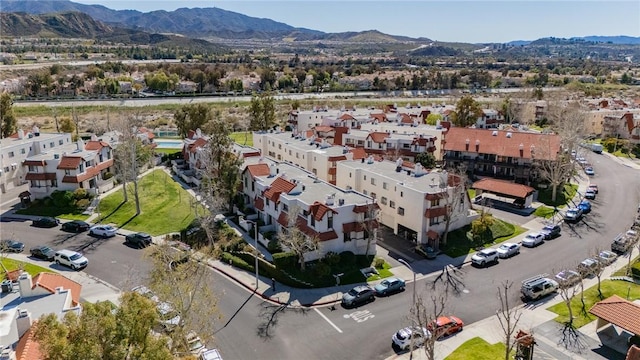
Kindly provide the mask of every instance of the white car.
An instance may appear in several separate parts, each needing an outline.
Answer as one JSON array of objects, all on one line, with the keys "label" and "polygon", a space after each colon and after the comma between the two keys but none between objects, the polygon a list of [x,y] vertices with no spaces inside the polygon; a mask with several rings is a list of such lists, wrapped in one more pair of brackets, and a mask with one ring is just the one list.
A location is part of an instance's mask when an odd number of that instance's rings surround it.
[{"label": "white car", "polygon": [[536,232],[531,232],[533,233],[529,233],[523,240],[521,245],[529,247],[534,247],[538,245],[543,243],[544,239],[544,234]]},{"label": "white car", "polygon": [[91,227],[89,231],[89,235],[104,237],[112,237],[116,235],[117,229],[114,227],[110,225],[95,225]]},{"label": "white car", "polygon": [[471,257],[471,260],[473,263],[482,267],[489,263],[496,263],[498,260],[498,254],[497,250],[492,248],[483,249],[478,252]]},{"label": "white car", "polygon": [[507,258],[519,254],[520,250],[520,245],[516,243],[504,243],[497,249],[498,255],[501,258]]},{"label": "white car", "polygon": [[204,352],[206,349],[202,341],[199,336],[195,333],[194,332],[190,332],[187,336],[186,338],[189,349],[190,352],[195,355],[198,355]]},{"label": "white car", "polygon": [[54,260],[56,264],[61,265],[67,266],[76,271],[86,267],[88,264],[88,259],[81,254],[77,252],[65,249],[57,251],[54,255]]},{"label": "white car", "polygon": [[412,342],[415,349],[423,345],[426,339],[428,339],[431,335],[429,331],[425,328],[413,327],[406,327],[396,332],[392,337],[392,343],[396,346],[402,350],[407,350],[412,346]]},{"label": "white car", "polygon": [[598,254],[599,261],[606,265],[610,264],[616,260],[617,256],[616,254],[610,251],[604,250]]}]

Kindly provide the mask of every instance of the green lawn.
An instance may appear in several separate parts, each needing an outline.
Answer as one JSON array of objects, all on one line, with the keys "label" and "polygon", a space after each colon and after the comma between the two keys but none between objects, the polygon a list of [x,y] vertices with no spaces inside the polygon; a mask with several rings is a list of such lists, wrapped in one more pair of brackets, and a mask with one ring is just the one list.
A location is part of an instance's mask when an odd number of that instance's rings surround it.
[{"label": "green lawn", "polygon": [[[195,219],[194,198],[189,194],[163,170],[156,170],[141,179],[138,184],[141,207],[141,214],[135,217],[135,203],[133,193],[133,184],[128,183],[128,202],[123,203],[123,190],[114,192],[100,201],[99,212],[102,223],[111,223],[128,230],[143,231],[155,236],[172,232],[177,232],[186,228]],[[202,212],[204,208],[200,206],[198,211]]]},{"label": "green lawn", "polygon": [[465,342],[452,353],[444,359],[447,360],[466,360],[470,359],[477,360],[489,360],[504,359],[505,355],[505,346],[503,343],[499,343],[491,345],[480,337],[475,337]]},{"label": "green lawn", "polygon": [[[628,268],[627,264],[612,274],[612,276],[628,276]],[[630,264],[632,268],[636,267],[634,268],[640,269],[640,256],[639,256],[634,259],[632,259]]]},{"label": "green lawn", "polygon": [[540,189],[538,197],[538,201],[546,205],[551,207],[556,206],[561,208],[565,206],[567,202],[574,197],[577,192],[578,186],[577,184],[565,184],[563,192],[559,187],[557,190],[556,202],[551,200],[552,194],[552,188],[550,187],[547,189]]},{"label": "green lawn", "polygon": [[527,229],[520,226],[511,224],[495,218],[494,224],[491,227],[487,241],[483,245],[473,241],[470,233],[471,225],[449,232],[446,246],[442,244],[441,249],[447,256],[456,257],[466,255],[475,252],[478,247],[488,247],[503,242],[527,231]]},{"label": "green lawn", "polygon": [[[640,285],[624,281],[603,280],[601,284],[602,293],[605,299],[615,294],[623,298],[627,298],[627,294],[629,294],[629,300],[633,301],[640,298]],[[581,307],[580,294],[572,299],[571,306],[573,310],[573,317],[574,315],[573,325],[578,328],[596,319],[596,317],[590,314],[585,315],[580,313]],[[568,320],[568,310],[565,303],[561,302],[546,309],[559,315],[554,320],[560,323],[566,323]],[[585,302],[587,311],[597,302],[601,300],[598,297],[597,285],[585,290]]]},{"label": "green lawn", "polygon": [[80,220],[84,221],[89,218],[90,215],[86,215],[82,213],[85,210],[81,209],[75,209],[63,208],[57,207],[53,205],[47,206],[40,202],[36,203],[33,203],[30,207],[16,211],[16,213],[23,215],[31,215],[45,217],[54,217],[63,219],[74,220]]},{"label": "green lawn", "polygon": [[534,211],[534,215],[540,217],[546,218],[550,218],[553,216],[554,212],[554,208],[545,206],[540,206]]},{"label": "green lawn", "polygon": [[367,281],[374,281],[393,276],[393,274],[390,270],[391,266],[389,263],[385,262],[383,265],[382,269],[377,268],[378,275],[373,275],[367,278]]},{"label": "green lawn", "polygon": [[157,148],[153,150],[157,153],[161,153],[166,155],[170,155],[175,153],[179,153],[183,150],[180,149],[170,148]]},{"label": "green lawn", "polygon": [[[7,258],[0,260],[2,264],[2,267],[8,271],[16,270],[21,268],[32,276],[32,277],[42,272],[54,272],[50,269],[42,267],[29,263]],[[3,278],[4,280],[4,273]]]},{"label": "green lawn", "polygon": [[230,135],[230,136],[233,140],[235,142],[241,145],[252,146],[253,146],[253,143],[252,132],[235,132]]}]

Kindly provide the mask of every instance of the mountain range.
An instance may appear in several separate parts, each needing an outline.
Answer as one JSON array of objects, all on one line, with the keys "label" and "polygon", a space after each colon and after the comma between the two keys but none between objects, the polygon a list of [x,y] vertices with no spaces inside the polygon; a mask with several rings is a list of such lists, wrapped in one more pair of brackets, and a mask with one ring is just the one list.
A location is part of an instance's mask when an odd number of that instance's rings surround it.
[{"label": "mountain range", "polygon": [[[135,10],[113,10],[101,5],[89,5],[77,3],[67,0],[0,0],[0,11],[7,13],[23,12],[30,14],[45,14],[63,12],[81,12],[113,28],[123,28],[134,29],[150,33],[177,34],[189,37],[231,39],[288,39],[294,41],[333,41],[398,43],[403,42],[425,43],[432,42],[430,39],[388,35],[377,31],[330,33],[304,28],[298,28],[269,19],[257,18],[218,8],[180,8],[174,11],[160,11],[142,12]],[[618,36],[589,36],[569,39],[616,44],[640,44],[640,37]],[[509,45],[527,45],[533,41],[520,40],[509,43]]]}]

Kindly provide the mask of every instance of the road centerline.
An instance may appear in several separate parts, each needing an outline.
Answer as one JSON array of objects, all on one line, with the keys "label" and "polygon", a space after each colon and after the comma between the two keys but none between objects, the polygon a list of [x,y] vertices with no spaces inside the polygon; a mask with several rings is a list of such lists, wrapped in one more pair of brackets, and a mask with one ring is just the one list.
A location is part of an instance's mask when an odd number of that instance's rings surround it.
[{"label": "road centerline", "polygon": [[340,333],[343,333],[343,331],[335,325],[332,321],[316,308],[313,309],[326,321],[334,328]]}]

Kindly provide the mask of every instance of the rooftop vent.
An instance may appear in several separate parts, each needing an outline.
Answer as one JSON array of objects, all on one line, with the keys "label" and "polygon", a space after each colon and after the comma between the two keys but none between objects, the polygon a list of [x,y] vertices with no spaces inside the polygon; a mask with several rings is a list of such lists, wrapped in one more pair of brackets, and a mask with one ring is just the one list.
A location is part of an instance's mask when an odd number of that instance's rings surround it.
[{"label": "rooftop vent", "polygon": [[338,204],[341,206],[343,206],[345,202],[346,201],[342,198],[341,197],[338,201]]},{"label": "rooftop vent", "polygon": [[513,132],[507,132],[506,135],[507,138],[511,138],[513,134],[511,133]]},{"label": "rooftop vent", "polygon": [[497,136],[498,135],[498,131],[493,131],[492,134],[492,136]]}]

